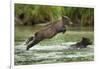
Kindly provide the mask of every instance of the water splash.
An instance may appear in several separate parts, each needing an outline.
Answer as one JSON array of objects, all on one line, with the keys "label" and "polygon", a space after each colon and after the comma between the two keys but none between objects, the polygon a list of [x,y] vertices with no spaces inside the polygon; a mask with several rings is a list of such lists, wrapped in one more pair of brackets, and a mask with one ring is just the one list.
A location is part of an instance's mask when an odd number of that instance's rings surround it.
[{"label": "water splash", "polygon": [[[71,44],[75,44],[77,42],[72,42],[62,43],[59,45],[44,46],[42,46],[38,44],[31,48],[30,49],[29,51],[26,51],[26,45],[24,45],[24,42],[19,45],[15,46],[15,63],[16,65],[23,64],[29,64],[44,63],[48,63],[61,62],[65,62],[66,60],[66,62],[70,60],[71,61],[72,61],[77,58],[84,57],[84,58],[90,56],[92,57],[94,54],[93,49],[93,45],[91,45],[87,48],[78,50],[69,50],[69,48]],[[79,58],[78,60],[80,60]]]}]

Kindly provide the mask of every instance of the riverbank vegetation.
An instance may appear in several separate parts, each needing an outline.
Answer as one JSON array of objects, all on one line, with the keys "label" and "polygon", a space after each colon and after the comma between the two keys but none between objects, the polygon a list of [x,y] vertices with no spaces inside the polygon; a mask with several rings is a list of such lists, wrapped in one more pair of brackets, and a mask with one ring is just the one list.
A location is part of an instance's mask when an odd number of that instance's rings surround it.
[{"label": "riverbank vegetation", "polygon": [[94,24],[94,9],[92,8],[74,7],[69,7],[65,6],[67,7],[59,6],[53,6],[43,5],[39,5],[23,4],[17,4],[16,2],[15,7],[15,24],[20,25],[27,25],[25,26],[29,25],[33,25],[34,26],[36,24],[42,23],[46,23],[57,20],[58,19],[62,17],[62,16],[66,16],[70,17],[73,23],[73,26],[81,26],[79,27],[88,26],[92,26],[93,28]]}]

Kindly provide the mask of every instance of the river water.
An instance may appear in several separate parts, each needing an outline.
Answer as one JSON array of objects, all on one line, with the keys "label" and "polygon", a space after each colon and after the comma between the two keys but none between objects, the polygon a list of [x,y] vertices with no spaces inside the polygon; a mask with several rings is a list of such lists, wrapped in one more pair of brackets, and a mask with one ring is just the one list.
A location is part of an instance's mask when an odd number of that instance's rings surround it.
[{"label": "river water", "polygon": [[21,43],[20,43],[14,47],[14,55],[15,53],[14,57],[14,61],[15,65],[26,65],[39,64],[54,63],[58,63],[69,62],[73,62],[88,61],[93,61],[94,59],[94,52],[93,45],[89,45],[88,48],[81,49],[77,50],[79,49],[75,50],[71,50],[69,49],[71,44],[75,44],[77,42],[72,42],[62,43],[59,45],[55,44],[57,45],[51,45],[45,46],[47,45],[42,45],[42,46],[38,44],[33,47],[28,51],[26,51],[26,47],[23,43],[22,41]]}]

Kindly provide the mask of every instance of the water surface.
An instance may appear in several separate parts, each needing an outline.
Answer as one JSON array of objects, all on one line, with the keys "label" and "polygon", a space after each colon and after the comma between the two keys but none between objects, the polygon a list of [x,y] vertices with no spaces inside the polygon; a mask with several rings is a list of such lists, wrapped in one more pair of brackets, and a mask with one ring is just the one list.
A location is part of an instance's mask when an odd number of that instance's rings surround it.
[{"label": "water surface", "polygon": [[93,50],[93,45],[89,45],[88,48],[81,49],[77,50],[71,50],[69,49],[71,44],[75,44],[77,42],[65,42],[67,43],[62,43],[59,45],[55,44],[57,45],[51,45],[45,46],[47,45],[42,45],[38,44],[33,47],[28,51],[26,51],[26,46],[22,44],[24,43],[20,43],[15,46],[15,55],[14,57],[15,61],[15,65],[25,65],[34,64],[38,64],[53,63],[66,62],[70,62],[85,61],[93,61],[94,57],[92,56],[94,55]]}]

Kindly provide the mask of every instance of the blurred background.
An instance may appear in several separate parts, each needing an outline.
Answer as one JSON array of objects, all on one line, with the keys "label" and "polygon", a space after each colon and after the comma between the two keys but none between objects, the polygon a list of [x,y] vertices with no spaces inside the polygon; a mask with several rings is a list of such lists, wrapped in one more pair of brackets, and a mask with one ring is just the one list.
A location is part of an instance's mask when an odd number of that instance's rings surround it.
[{"label": "blurred background", "polygon": [[53,6],[39,5],[35,5],[21,4],[15,4],[15,24],[18,25],[26,25],[24,26],[30,25],[34,25],[40,23],[46,23],[52,21],[54,21],[58,19],[63,15],[67,16],[71,18],[73,23],[74,23],[73,26],[94,26],[94,10],[93,8],[89,8],[75,7],[69,7]]}]

